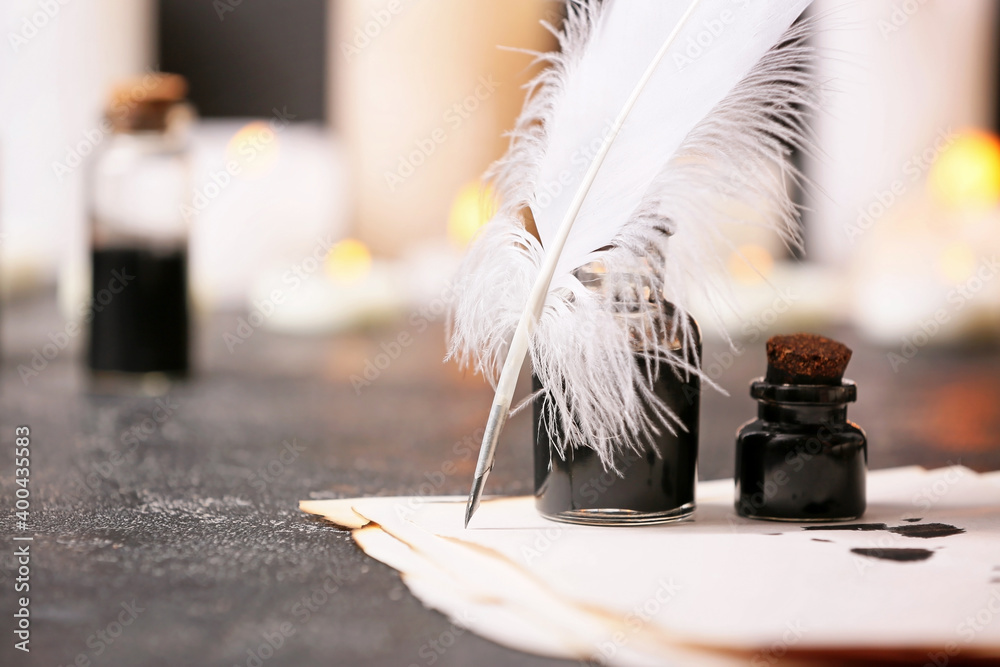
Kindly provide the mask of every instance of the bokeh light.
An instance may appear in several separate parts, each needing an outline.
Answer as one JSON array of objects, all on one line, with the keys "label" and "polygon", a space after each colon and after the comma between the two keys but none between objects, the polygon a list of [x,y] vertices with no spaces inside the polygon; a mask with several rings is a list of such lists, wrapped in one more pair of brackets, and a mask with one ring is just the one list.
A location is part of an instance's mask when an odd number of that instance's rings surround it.
[{"label": "bokeh light", "polygon": [[929,178],[931,191],[943,204],[957,208],[983,208],[997,206],[1000,202],[1000,139],[989,132],[974,130],[962,133],[952,145],[943,151],[933,166]]},{"label": "bokeh light", "polygon": [[327,273],[336,283],[347,285],[357,283],[370,273],[372,262],[372,257],[367,245],[355,239],[344,239],[333,246],[327,255],[325,267]]},{"label": "bokeh light", "polygon": [[448,237],[457,247],[462,248],[466,247],[476,235],[481,227],[493,216],[496,210],[496,204],[494,192],[491,186],[484,186],[478,181],[474,181],[467,184],[461,189],[453,202],[448,221]]},{"label": "bokeh light", "polygon": [[271,172],[277,160],[280,149],[280,144],[278,134],[266,121],[253,121],[239,129],[230,140],[226,149],[226,164],[234,162],[238,165],[239,172],[236,177],[247,180],[256,180],[262,178]]}]

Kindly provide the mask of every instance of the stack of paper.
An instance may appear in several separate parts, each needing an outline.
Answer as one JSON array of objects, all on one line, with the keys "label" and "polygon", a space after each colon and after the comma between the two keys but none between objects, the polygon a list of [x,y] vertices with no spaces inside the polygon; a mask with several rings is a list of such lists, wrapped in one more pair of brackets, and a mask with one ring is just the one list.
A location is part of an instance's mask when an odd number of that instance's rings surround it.
[{"label": "stack of paper", "polygon": [[1000,472],[982,475],[961,466],[929,471],[914,467],[873,472],[869,476],[869,510],[859,522],[821,525],[751,521],[734,515],[732,480],[700,483],[694,521],[647,527],[589,527],[553,523],[538,515],[529,496],[485,501],[467,531],[463,527],[465,497],[368,498],[301,502],[301,508],[351,530],[364,552],[398,570],[410,590],[427,605],[474,632],[506,646],[543,655],[619,665],[769,664],[868,657],[946,664],[957,659],[1000,657]]}]

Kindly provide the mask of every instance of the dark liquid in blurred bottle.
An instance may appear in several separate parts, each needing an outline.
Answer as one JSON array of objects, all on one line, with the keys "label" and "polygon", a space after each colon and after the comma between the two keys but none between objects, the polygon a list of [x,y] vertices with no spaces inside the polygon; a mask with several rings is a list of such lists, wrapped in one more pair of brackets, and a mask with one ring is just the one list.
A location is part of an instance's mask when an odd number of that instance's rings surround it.
[{"label": "dark liquid in blurred bottle", "polygon": [[112,247],[92,250],[93,277],[92,282],[93,316],[88,354],[89,367],[95,371],[114,371],[135,373],[158,372],[182,375],[189,371],[189,320],[187,290],[187,249],[158,250],[143,248]]},{"label": "dark liquid in blurred bottle", "polygon": [[[181,76],[157,73],[121,83],[113,89],[105,117],[112,131],[92,157],[88,172],[91,224],[92,316],[87,357],[97,391],[128,392],[137,387],[145,393],[164,390],[164,386],[146,374],[185,375],[189,372],[189,321],[187,265],[188,221],[184,211],[191,195],[189,141],[190,110],[184,101],[187,85]],[[130,376],[141,377],[139,385],[132,384]]]}]

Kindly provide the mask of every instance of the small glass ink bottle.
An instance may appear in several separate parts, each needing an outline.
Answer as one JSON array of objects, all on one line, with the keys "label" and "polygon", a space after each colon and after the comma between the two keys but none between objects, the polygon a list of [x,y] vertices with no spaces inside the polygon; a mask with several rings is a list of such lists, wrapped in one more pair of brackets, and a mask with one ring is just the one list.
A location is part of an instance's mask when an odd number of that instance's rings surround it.
[{"label": "small glass ink bottle", "polygon": [[[626,449],[615,454],[615,466],[621,474],[605,469],[596,451],[587,447],[570,448],[563,458],[549,440],[549,420],[559,418],[543,409],[544,391],[534,400],[534,460],[536,508],[543,516],[560,522],[593,525],[636,525],[672,522],[690,517],[694,511],[699,429],[700,377],[694,372],[676,371],[661,362],[653,387],[655,394],[680,422],[673,432],[661,427],[652,437],[655,445],[647,444],[638,451]],[[616,303],[616,317],[623,318],[627,326],[644,326],[630,320],[636,315],[627,298]],[[701,358],[701,338],[697,323],[687,315],[697,359]],[[675,354],[685,354],[677,337],[665,329],[668,340],[660,342]],[[673,321],[674,307],[661,299],[659,303],[660,315],[668,322]],[[652,372],[648,357],[637,349],[634,359],[644,373]],[[543,389],[537,377],[533,376],[533,391],[539,392]],[[650,416],[654,416],[654,408],[647,406]]]},{"label": "small glass ink bottle", "polygon": [[182,376],[189,371],[188,227],[184,212],[192,194],[187,130],[193,113],[185,101],[187,82],[178,75],[151,73],[117,87],[107,110],[104,125],[110,133],[91,162],[88,177],[91,231],[92,289],[93,309],[90,317],[87,362],[94,378],[104,386],[155,375]]},{"label": "small glass ink bottle", "polygon": [[863,515],[866,505],[867,440],[864,430],[847,420],[847,404],[857,399],[857,385],[841,378],[852,353],[849,348],[835,341],[809,334],[798,334],[791,336],[776,336],[768,341],[768,376],[751,382],[750,395],[758,401],[758,418],[740,428],[736,441],[735,507],[738,514],[748,518],[800,522],[853,520]]}]

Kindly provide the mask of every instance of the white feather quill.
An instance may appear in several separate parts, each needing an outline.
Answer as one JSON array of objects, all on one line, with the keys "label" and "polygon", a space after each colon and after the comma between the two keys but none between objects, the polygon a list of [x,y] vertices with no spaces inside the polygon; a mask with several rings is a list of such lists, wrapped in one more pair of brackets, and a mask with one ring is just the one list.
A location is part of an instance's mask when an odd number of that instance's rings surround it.
[{"label": "white feather quill", "polygon": [[[810,105],[809,49],[802,43],[803,32],[788,29],[812,0],[606,0],[574,0],[559,38],[561,51],[539,57],[550,65],[531,83],[528,100],[514,130],[509,151],[493,168],[501,208],[471,247],[459,275],[459,295],[451,319],[449,355],[485,374],[497,387],[466,515],[466,525],[478,506],[524,358],[530,352],[534,371],[547,391],[543,409],[559,419],[562,435],[550,433],[561,454],[569,447],[592,446],[610,468],[616,447],[634,447],[659,427],[671,428],[672,415],[650,392],[654,378],[644,376],[635,360],[636,331],[614,316],[606,295],[588,289],[574,274],[579,268],[598,261],[611,276],[624,275],[679,307],[673,322],[661,323],[652,311],[638,314],[649,324],[640,328],[638,344],[647,357],[676,371],[699,372],[685,309],[690,291],[705,289],[704,268],[721,261],[714,249],[722,224],[735,219],[772,226],[794,243],[796,208],[788,199],[784,172],[789,148],[802,142],[802,116]],[[666,330],[679,332],[681,351],[666,348],[662,342]],[[648,418],[642,404],[652,404],[659,419]],[[538,238],[526,227],[526,220],[533,220]]]}]

